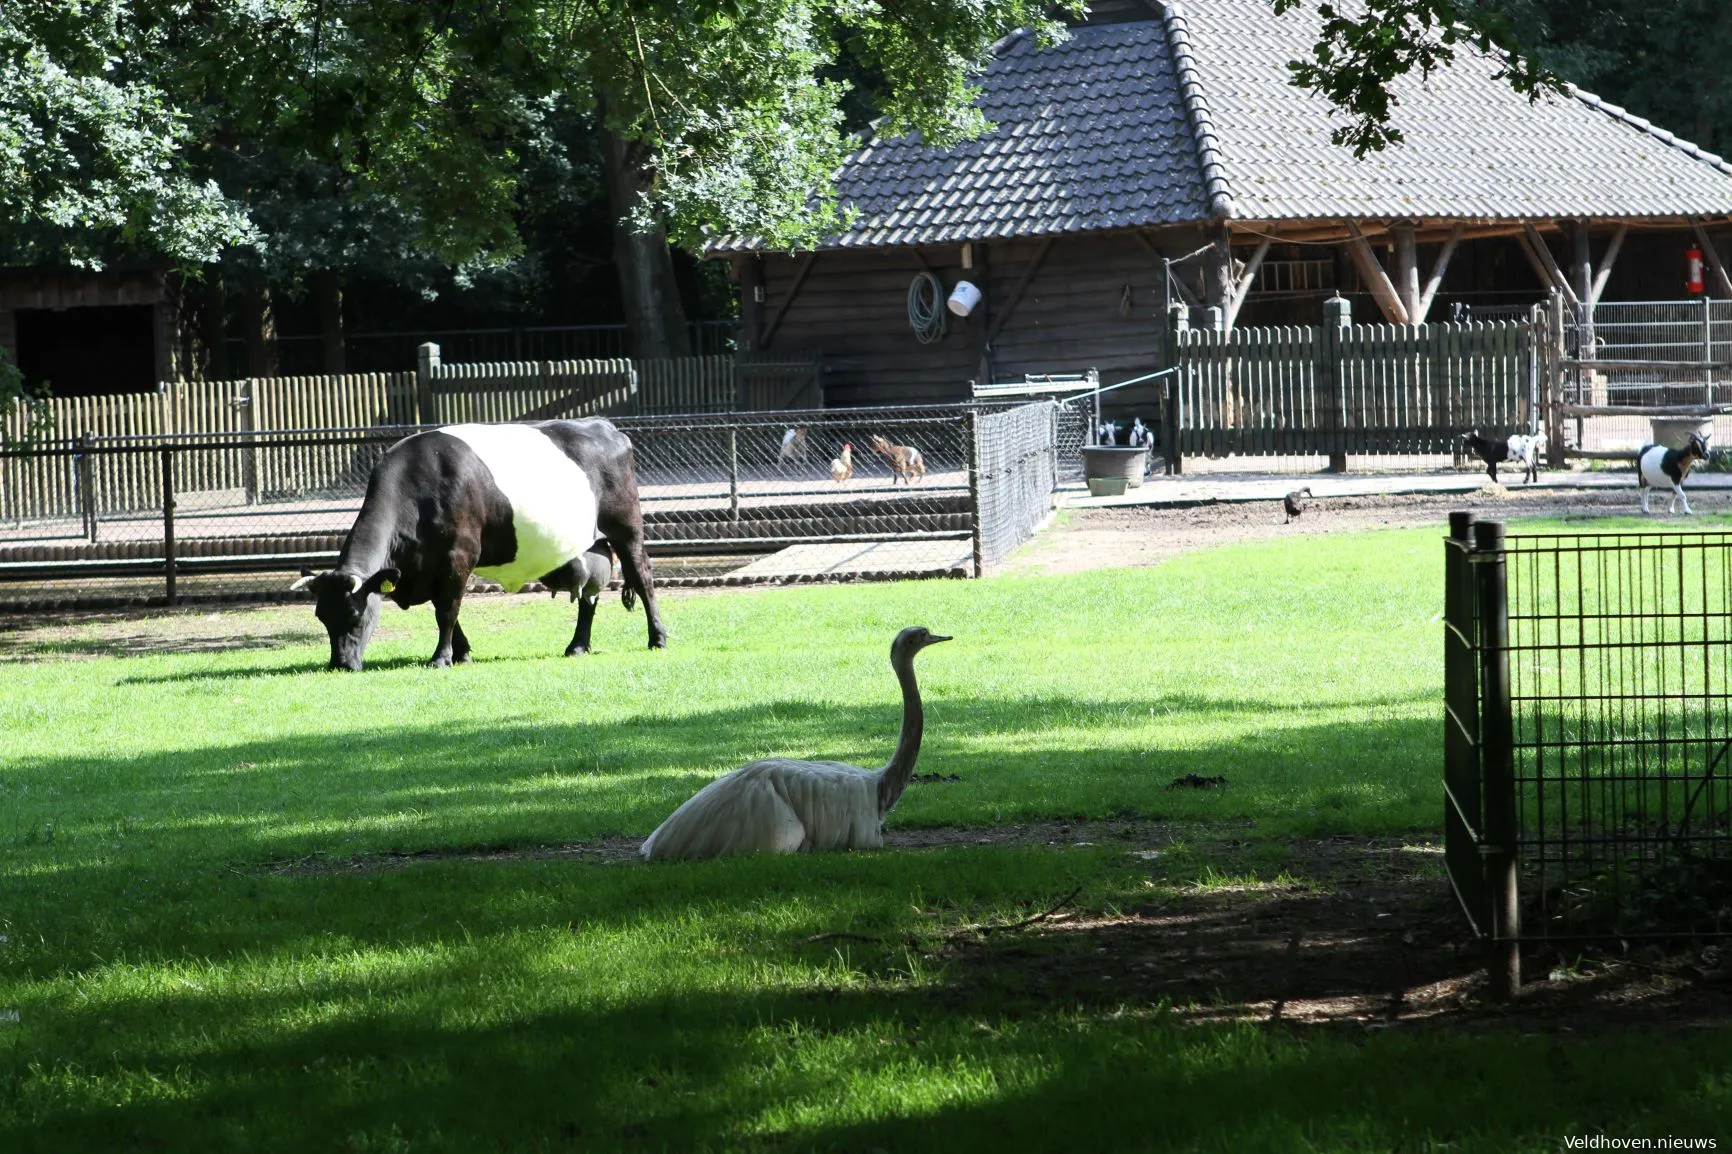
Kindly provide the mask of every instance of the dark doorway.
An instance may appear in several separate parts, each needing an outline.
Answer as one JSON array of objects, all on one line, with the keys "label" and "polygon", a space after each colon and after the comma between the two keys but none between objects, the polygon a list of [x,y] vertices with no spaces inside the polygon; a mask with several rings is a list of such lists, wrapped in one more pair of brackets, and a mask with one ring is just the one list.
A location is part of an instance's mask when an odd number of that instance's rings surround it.
[{"label": "dark doorway", "polygon": [[16,315],[18,367],[31,385],[48,384],[53,395],[62,397],[148,392],[157,390],[154,321],[154,306],[77,307],[60,310],[17,310]]}]

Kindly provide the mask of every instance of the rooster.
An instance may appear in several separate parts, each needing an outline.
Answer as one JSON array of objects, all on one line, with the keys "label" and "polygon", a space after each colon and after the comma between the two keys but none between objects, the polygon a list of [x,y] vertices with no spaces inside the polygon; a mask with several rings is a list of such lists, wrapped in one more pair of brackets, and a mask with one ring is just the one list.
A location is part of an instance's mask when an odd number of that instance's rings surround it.
[{"label": "rooster", "polygon": [[839,456],[831,460],[830,469],[832,479],[839,484],[845,482],[852,476],[853,468],[850,443],[844,443]]}]

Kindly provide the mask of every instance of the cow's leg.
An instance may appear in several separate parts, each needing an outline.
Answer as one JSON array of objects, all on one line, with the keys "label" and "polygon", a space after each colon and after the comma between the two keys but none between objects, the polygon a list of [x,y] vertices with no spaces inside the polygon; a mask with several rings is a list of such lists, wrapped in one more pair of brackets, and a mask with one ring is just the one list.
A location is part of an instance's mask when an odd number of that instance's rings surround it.
[{"label": "cow's leg", "polygon": [[578,618],[572,642],[565,651],[565,656],[574,656],[588,653],[591,648],[591,631],[599,600],[599,595],[580,597]]},{"label": "cow's leg", "polygon": [[619,518],[603,524],[602,528],[619,561],[623,588],[636,590],[644,605],[648,628],[648,644],[650,648],[665,648],[667,640],[666,629],[659,615],[649,561],[644,546],[644,538],[641,520]]},{"label": "cow's leg", "polygon": [[[439,632],[438,644],[432,657],[427,663],[428,667],[437,668],[449,667],[454,661],[468,659],[468,644],[458,625],[458,616],[469,575],[469,566],[459,564],[452,567],[439,582],[431,599],[433,604]],[[462,638],[462,653],[458,656],[458,643]]]}]

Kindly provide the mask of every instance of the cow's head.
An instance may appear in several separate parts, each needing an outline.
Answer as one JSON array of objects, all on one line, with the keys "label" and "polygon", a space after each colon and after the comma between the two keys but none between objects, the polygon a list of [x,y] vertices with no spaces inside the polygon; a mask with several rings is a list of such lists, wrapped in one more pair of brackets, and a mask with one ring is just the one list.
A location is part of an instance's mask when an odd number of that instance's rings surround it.
[{"label": "cow's head", "polygon": [[365,578],[357,574],[334,571],[307,573],[291,585],[291,590],[312,589],[316,599],[316,615],[327,629],[331,648],[329,669],[362,670],[364,650],[377,623],[380,610],[380,593],[389,592],[401,576],[396,568],[385,568]]}]

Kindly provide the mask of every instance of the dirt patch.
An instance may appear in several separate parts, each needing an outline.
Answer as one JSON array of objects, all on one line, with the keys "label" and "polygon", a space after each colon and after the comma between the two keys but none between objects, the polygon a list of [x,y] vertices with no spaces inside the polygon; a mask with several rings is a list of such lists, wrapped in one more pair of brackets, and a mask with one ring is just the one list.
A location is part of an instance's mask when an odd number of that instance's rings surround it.
[{"label": "dirt patch", "polygon": [[[982,988],[998,991],[1008,1004],[1088,1004],[1130,1009],[1164,1007],[1184,1021],[1373,1029],[1420,1025],[1465,1029],[1509,1028],[1574,1031],[1732,1026],[1732,942],[1693,947],[1531,947],[1524,952],[1525,988],[1514,1001],[1499,1004],[1488,996],[1484,945],[1473,938],[1444,876],[1441,845],[1425,839],[1343,837],[1256,844],[1257,874],[1174,884],[1172,876],[1196,873],[1197,856],[1219,864],[1243,860],[1248,846],[1233,826],[1118,820],[1097,822],[1050,821],[984,828],[887,830],[887,849],[909,851],[981,846],[1123,847],[1123,868],[1140,875],[1150,900],[1109,913],[1061,908],[1019,929],[997,924],[984,934],[966,909],[933,908],[934,931],[893,945],[921,950],[946,966],[946,986],[973,1000]],[[394,869],[432,860],[500,861],[560,859],[634,868],[641,838],[618,836],[554,847],[370,856],[340,862],[317,858],[270,864],[272,872],[302,874]],[[838,927],[810,941],[817,948],[837,938],[876,944],[880,940]],[[1169,870],[1172,855],[1186,855],[1187,866]],[[1029,913],[1041,913],[1050,903],[1036,900]]]},{"label": "dirt patch", "polygon": [[[1450,511],[1465,509],[1511,521],[1536,518],[1587,520],[1636,514],[1640,511],[1632,490],[1488,488],[1472,492],[1345,496],[1310,500],[1303,514],[1289,525],[1281,500],[1220,502],[1187,506],[1126,506],[1061,510],[1053,524],[1010,557],[1001,571],[1013,574],[1053,574],[1109,567],[1138,567],[1158,564],[1178,554],[1215,546],[1283,537],[1394,528],[1434,527],[1443,533]],[[1721,511],[1717,492],[1704,489],[1692,504],[1702,511]]]}]

